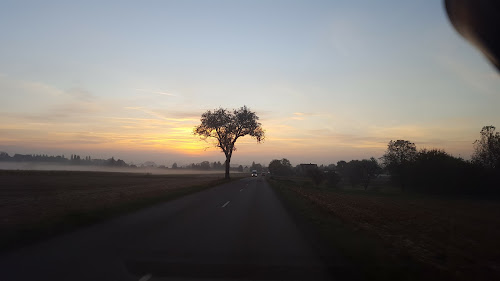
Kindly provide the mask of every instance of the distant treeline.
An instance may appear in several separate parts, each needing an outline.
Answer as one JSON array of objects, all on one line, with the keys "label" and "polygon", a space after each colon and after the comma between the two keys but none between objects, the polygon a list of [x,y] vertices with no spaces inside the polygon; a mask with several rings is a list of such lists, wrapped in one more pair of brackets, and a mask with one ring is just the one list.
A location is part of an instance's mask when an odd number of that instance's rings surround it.
[{"label": "distant treeline", "polygon": [[[217,171],[224,171],[225,167],[225,165],[219,161],[213,162],[205,161],[203,161],[199,163],[192,163],[187,165],[181,166],[180,166],[176,163],[172,163],[172,169],[190,169],[197,170],[210,171],[208,170]],[[249,167],[248,166],[242,167],[244,166],[240,165],[237,167],[233,167],[229,168],[233,171],[236,171],[240,172],[249,171]]]},{"label": "distant treeline", "polygon": [[[44,154],[15,154],[12,156],[5,152],[0,152],[0,162],[37,163],[46,163],[64,165],[101,166],[123,168],[121,167],[136,168],[147,168],[170,169],[164,165],[157,165],[155,162],[149,161],[139,165],[129,164],[120,159],[115,160],[114,156],[108,159],[93,159],[89,156],[82,156],[74,154],[70,155],[70,158],[66,158],[64,155],[56,156],[52,156]],[[203,161],[200,163],[193,163],[181,166],[174,162],[171,168],[174,169],[184,169],[210,171],[208,170],[217,171],[223,171],[225,167],[224,164],[219,161],[215,162]],[[239,165],[238,167],[231,167],[231,170],[241,172],[251,170],[248,166]],[[259,164],[254,164],[255,165],[261,165]]]},{"label": "distant treeline", "polygon": [[66,158],[64,155],[56,156],[51,156],[44,154],[15,154],[12,156],[5,152],[0,152],[0,161],[7,162],[28,162],[49,163],[67,165],[88,165],[101,166],[124,167],[128,167],[132,166],[120,159],[116,160],[112,157],[108,159],[93,159],[89,156],[82,157],[79,155],[71,155],[70,158]]}]

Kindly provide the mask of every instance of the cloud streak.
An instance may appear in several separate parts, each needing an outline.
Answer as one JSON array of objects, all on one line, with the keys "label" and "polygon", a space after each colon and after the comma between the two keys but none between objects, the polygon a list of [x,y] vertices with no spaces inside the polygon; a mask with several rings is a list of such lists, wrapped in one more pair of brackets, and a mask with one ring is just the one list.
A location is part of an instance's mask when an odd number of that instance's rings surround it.
[{"label": "cloud streak", "polygon": [[156,91],[144,89],[137,88],[133,90],[144,93],[149,93],[159,95],[174,97],[178,97],[180,95],[176,94],[166,91]]}]

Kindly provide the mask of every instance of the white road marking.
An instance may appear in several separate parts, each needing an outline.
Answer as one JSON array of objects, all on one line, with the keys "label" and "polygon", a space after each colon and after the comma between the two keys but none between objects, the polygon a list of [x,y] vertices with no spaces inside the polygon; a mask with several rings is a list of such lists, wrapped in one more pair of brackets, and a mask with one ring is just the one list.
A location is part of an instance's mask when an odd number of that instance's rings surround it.
[{"label": "white road marking", "polygon": [[227,201],[223,206],[222,204],[222,208],[226,207],[229,203],[231,201]]},{"label": "white road marking", "polygon": [[147,274],[145,275],[138,280],[140,281],[148,281],[152,276],[152,274]]}]

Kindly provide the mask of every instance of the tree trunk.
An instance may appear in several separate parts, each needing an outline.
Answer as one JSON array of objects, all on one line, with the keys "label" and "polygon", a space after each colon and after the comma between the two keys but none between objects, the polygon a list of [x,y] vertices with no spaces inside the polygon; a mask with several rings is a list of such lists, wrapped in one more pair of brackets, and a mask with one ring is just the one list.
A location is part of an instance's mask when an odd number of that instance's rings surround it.
[{"label": "tree trunk", "polygon": [[230,157],[226,156],[225,167],[225,179],[230,179],[229,171],[230,169]]}]

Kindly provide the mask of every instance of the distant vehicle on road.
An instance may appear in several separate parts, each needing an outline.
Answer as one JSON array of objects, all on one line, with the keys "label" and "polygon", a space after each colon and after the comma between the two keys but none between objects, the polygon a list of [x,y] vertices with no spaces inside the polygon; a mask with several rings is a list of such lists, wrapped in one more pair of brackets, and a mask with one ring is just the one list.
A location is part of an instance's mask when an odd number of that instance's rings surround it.
[{"label": "distant vehicle on road", "polygon": [[266,172],[262,172],[261,176],[266,176]]},{"label": "distant vehicle on road", "polygon": [[251,176],[253,177],[257,177],[258,175],[256,170],[253,170]]}]

